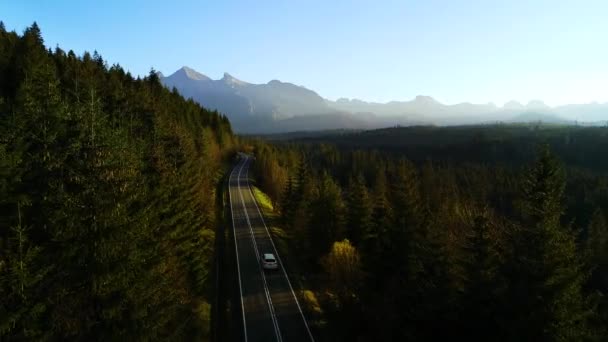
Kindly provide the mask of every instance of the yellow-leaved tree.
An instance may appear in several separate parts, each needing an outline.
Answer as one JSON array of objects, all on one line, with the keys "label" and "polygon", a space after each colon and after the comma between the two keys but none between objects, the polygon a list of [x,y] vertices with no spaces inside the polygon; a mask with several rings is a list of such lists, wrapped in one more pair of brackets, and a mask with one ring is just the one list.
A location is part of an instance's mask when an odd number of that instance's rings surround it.
[{"label": "yellow-leaved tree", "polygon": [[359,287],[363,276],[361,268],[361,262],[359,253],[356,248],[352,245],[348,239],[334,242],[330,252],[322,259],[322,264],[328,275],[331,290],[337,295],[340,305],[356,299],[357,288]]}]

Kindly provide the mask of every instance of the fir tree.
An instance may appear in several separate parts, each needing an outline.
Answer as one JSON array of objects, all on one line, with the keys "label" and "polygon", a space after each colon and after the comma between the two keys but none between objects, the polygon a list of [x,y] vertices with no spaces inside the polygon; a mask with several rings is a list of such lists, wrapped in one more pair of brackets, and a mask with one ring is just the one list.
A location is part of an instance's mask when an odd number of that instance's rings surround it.
[{"label": "fir tree", "polygon": [[585,338],[587,331],[588,308],[582,294],[582,285],[585,279],[580,260],[576,253],[576,247],[573,234],[569,227],[561,224],[561,219],[563,212],[563,196],[565,184],[565,175],[559,162],[550,152],[546,145],[540,151],[537,161],[528,171],[523,183],[524,195],[523,210],[526,220],[523,226],[515,237],[515,247],[510,258],[509,272],[508,302],[512,311],[506,322],[512,340],[572,341]]},{"label": "fir tree", "polygon": [[345,204],[343,202],[340,188],[328,174],[324,173],[319,184],[319,189],[316,196],[311,203],[311,221],[310,219],[311,234],[314,240],[311,246],[314,249],[313,254],[317,260],[323,255],[328,253],[333,243],[337,241],[341,241],[344,237]]},{"label": "fir tree", "polygon": [[371,223],[372,208],[367,188],[363,178],[360,174],[350,179],[347,197],[348,208],[347,225],[347,235],[352,242],[354,246],[359,247],[362,245],[365,235],[370,231]]},{"label": "fir tree", "polygon": [[[108,69],[100,54],[77,56],[71,51],[66,54],[60,49],[46,51],[38,25],[33,25],[13,41],[0,31],[0,74],[9,76],[0,78],[0,214],[0,262],[0,297],[7,299],[0,302],[0,340],[152,340],[201,338],[208,334],[210,301],[206,292],[209,283],[217,208],[215,194],[220,166],[232,139],[228,123],[220,124],[215,131],[208,127],[215,115],[165,89],[152,79],[135,80],[118,67]],[[223,136],[226,150],[219,148],[219,136]]]},{"label": "fir tree", "polygon": [[381,279],[391,272],[391,264],[385,261],[396,255],[394,243],[391,239],[389,232],[394,221],[394,214],[388,196],[387,182],[385,170],[380,167],[377,172],[371,197],[373,203],[372,209],[370,229],[365,233],[364,238],[362,251],[364,255],[364,266],[366,271],[372,273],[377,278]]},{"label": "fir tree", "polygon": [[488,213],[484,212],[473,218],[471,230],[466,239],[464,249],[463,264],[464,280],[460,314],[463,325],[463,336],[467,336],[472,340],[490,340],[500,338],[505,335],[499,324],[500,310],[505,303],[501,302],[504,289],[504,283],[499,272],[501,264],[496,228],[491,220]]}]

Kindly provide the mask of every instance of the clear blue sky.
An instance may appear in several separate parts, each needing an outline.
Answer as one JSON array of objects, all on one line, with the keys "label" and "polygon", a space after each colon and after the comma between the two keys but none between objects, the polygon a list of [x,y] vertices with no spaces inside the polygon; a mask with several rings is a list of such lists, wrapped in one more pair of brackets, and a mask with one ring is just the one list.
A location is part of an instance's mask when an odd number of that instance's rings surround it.
[{"label": "clear blue sky", "polygon": [[77,52],[97,50],[110,64],[118,63],[135,74],[144,75],[153,67],[168,75],[185,64],[213,78],[220,78],[225,70],[240,79],[256,83],[277,79],[303,85],[330,99],[345,97],[377,101],[406,100],[420,94],[429,95],[445,103],[468,102],[501,104],[511,99],[527,102],[532,99],[540,99],[552,105],[608,100],[608,1],[604,0],[423,0],[415,1],[269,0],[233,1],[227,0],[155,1],[106,0],[102,1],[0,1],[0,17],[8,29],[20,32],[35,20],[40,25],[47,45]]}]

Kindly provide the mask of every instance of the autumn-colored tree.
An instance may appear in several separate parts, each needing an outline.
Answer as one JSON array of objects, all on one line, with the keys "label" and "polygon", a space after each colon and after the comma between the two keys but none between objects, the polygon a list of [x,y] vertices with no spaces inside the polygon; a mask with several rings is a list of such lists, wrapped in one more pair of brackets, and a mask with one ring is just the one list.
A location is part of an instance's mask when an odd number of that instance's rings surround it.
[{"label": "autumn-colored tree", "polygon": [[361,262],[359,253],[356,248],[352,245],[348,239],[334,242],[329,253],[323,258],[322,263],[323,267],[329,278],[331,289],[336,293],[340,303],[350,302],[356,299],[357,292],[362,278]]}]

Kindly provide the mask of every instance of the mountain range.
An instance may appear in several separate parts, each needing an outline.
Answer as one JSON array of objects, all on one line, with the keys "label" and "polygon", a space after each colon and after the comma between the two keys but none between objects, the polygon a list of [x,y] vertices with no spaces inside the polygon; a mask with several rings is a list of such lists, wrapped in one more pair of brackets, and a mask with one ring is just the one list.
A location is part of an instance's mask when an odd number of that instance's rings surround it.
[{"label": "mountain range", "polygon": [[325,99],[312,90],[291,83],[272,80],[265,84],[253,84],[238,79],[225,72],[220,80],[214,80],[195,70],[185,66],[166,77],[158,73],[159,78],[164,86],[177,89],[184,97],[192,99],[207,108],[217,110],[227,115],[236,132],[253,134],[336,129],[364,129],[425,124],[444,125],[454,125],[501,122],[542,122],[560,124],[599,124],[603,120],[608,120],[608,103],[575,104],[556,107],[549,107],[541,101],[531,101],[525,105],[515,101],[511,101],[499,107],[492,103],[486,104],[463,103],[451,105],[445,105],[428,96],[418,96],[410,101],[393,101],[386,103],[367,102],[362,100],[341,98],[335,101]]}]

